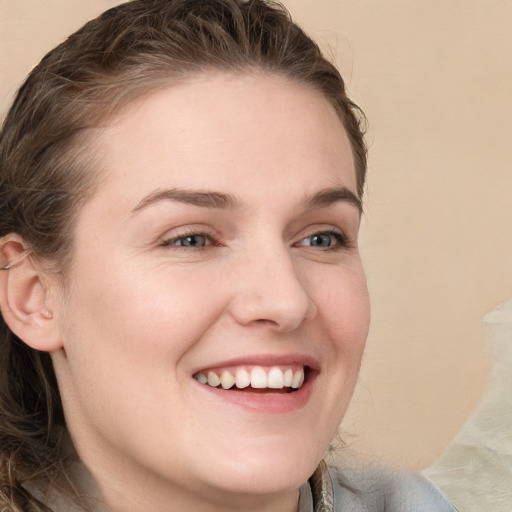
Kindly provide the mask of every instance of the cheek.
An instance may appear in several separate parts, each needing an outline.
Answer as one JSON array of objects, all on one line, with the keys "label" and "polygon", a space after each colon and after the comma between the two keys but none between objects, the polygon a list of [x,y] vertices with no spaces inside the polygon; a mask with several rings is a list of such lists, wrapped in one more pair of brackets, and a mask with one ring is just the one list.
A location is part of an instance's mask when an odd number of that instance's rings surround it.
[{"label": "cheek", "polygon": [[141,273],[125,273],[124,277],[119,274],[109,272],[94,276],[82,277],[70,294],[62,330],[65,340],[66,362],[58,376],[68,418],[73,417],[74,432],[78,437],[87,424],[102,432],[115,432],[118,439],[133,444],[132,433],[147,427],[147,418],[163,415],[162,424],[173,425],[173,418],[169,418],[163,404],[167,404],[170,410],[179,410],[186,401],[189,379],[187,361],[199,341],[218,316],[222,306],[222,299],[213,289],[205,288],[203,279],[186,279],[179,272]]},{"label": "cheek", "polygon": [[205,280],[174,271],[170,272],[127,272],[123,275],[111,272],[89,277],[82,277],[72,292],[68,306],[69,312],[66,316],[71,319],[64,328],[64,344],[70,365],[77,375],[94,373],[99,381],[115,383],[116,376],[130,382],[147,385],[152,380],[169,378],[170,374],[178,369],[178,364],[215,320],[223,306],[221,298],[215,295],[214,289],[205,288]]},{"label": "cheek", "polygon": [[352,356],[356,361],[360,359],[365,345],[369,326],[370,312],[369,299],[364,272],[361,265],[353,269],[342,269],[324,280],[330,284],[328,288],[324,293],[317,295],[318,312],[327,331],[328,338],[333,344],[336,351],[345,357]]}]

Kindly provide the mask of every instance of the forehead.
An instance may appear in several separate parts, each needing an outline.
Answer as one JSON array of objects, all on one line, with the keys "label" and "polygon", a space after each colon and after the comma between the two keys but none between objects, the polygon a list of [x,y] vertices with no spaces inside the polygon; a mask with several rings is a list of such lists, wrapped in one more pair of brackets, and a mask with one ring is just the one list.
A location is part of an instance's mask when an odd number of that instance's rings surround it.
[{"label": "forehead", "polygon": [[355,191],[355,174],[351,148],[344,128],[335,110],[322,94],[309,86],[283,77],[258,73],[243,75],[218,74],[210,73],[168,86],[134,101],[104,127],[92,131],[91,141],[99,156],[99,161],[107,181],[122,183],[125,195],[140,193],[141,177],[147,190],[168,186],[199,188],[241,188],[248,183],[269,185],[277,176],[299,180],[304,187],[312,186],[324,173],[326,179],[331,181],[342,180],[330,186],[341,184]]}]

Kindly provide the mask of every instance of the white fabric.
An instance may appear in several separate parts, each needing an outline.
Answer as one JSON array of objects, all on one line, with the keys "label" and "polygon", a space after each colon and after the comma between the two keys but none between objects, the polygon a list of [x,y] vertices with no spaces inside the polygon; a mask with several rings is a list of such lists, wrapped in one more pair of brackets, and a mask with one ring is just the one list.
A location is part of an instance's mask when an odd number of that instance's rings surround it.
[{"label": "white fabric", "polygon": [[490,372],[486,391],[480,404],[440,459],[424,473],[435,482],[462,512],[512,512],[512,300],[509,300],[485,316],[483,320],[487,337],[493,349],[493,365]]}]

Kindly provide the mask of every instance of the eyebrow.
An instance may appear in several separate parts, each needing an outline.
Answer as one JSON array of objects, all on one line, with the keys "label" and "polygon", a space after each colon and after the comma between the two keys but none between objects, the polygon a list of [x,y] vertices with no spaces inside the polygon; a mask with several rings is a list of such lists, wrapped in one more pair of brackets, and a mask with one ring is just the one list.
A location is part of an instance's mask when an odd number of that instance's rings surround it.
[{"label": "eyebrow", "polygon": [[[131,215],[150,206],[162,201],[175,201],[200,207],[229,210],[241,208],[241,203],[235,196],[225,193],[211,191],[189,190],[174,188],[173,189],[157,190],[144,197],[132,210]],[[357,195],[345,187],[336,187],[334,188],[327,188],[306,197],[303,203],[306,207],[313,208],[322,208],[327,207],[337,202],[347,202],[353,205],[358,209],[359,213],[363,212],[362,202]]]},{"label": "eyebrow", "polygon": [[200,207],[220,209],[235,209],[240,207],[240,201],[230,194],[210,191],[204,191],[188,190],[173,188],[174,189],[157,190],[144,197],[135,207],[131,213],[133,214],[137,212],[161,201],[175,201]]},{"label": "eyebrow", "polygon": [[334,188],[324,189],[310,196],[306,196],[304,204],[312,208],[322,208],[327,207],[337,202],[347,202],[355,206],[361,215],[363,211],[363,207],[361,199],[354,193],[346,187],[336,187]]}]

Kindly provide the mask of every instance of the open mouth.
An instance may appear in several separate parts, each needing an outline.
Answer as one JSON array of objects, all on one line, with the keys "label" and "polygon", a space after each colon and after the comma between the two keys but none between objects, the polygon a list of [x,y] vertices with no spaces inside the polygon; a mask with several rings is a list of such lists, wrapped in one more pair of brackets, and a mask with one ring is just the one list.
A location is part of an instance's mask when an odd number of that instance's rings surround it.
[{"label": "open mouth", "polygon": [[284,365],[267,367],[263,366],[244,366],[204,370],[192,375],[198,382],[206,386],[220,389],[236,391],[242,391],[257,393],[291,393],[300,389],[307,379],[309,372],[309,367],[296,365]]}]

